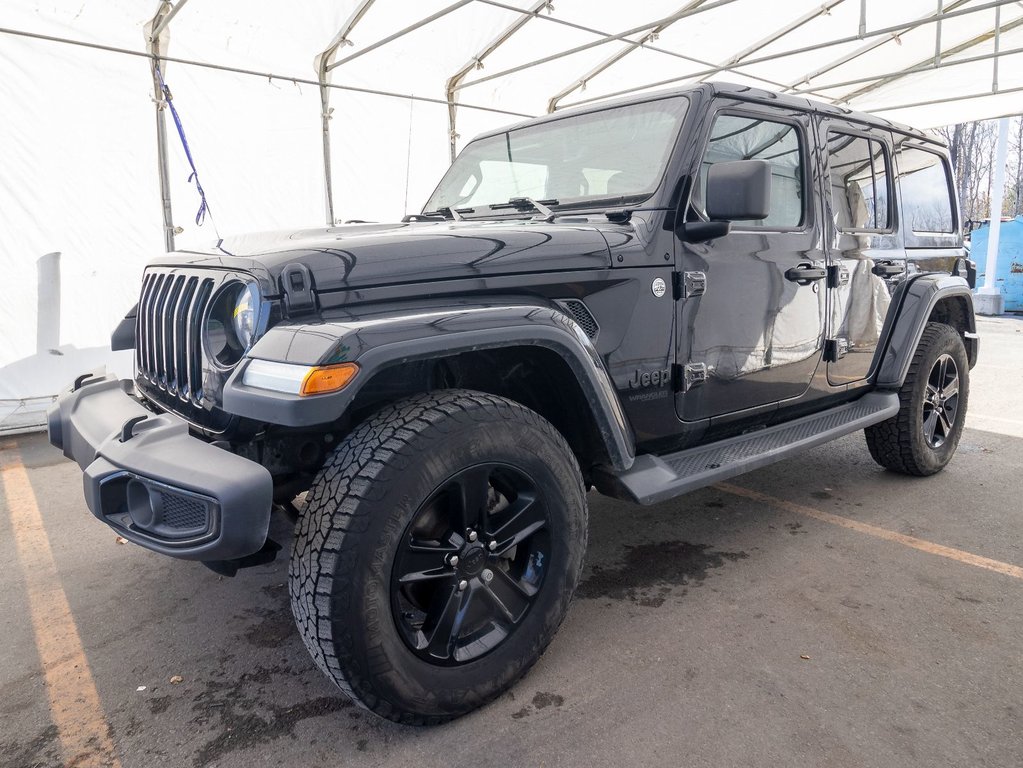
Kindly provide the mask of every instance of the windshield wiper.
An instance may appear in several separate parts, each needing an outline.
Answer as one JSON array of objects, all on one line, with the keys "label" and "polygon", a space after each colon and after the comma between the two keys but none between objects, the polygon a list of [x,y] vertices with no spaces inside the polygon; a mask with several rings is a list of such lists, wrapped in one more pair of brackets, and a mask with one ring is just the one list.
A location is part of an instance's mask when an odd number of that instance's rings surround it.
[{"label": "windshield wiper", "polygon": [[453,207],[441,207],[434,211],[428,211],[418,215],[424,217],[440,217],[445,220],[450,219],[457,221],[464,221],[464,217],[462,214],[468,213],[470,214],[475,212],[475,209],[471,208],[456,209]]},{"label": "windshield wiper", "polygon": [[493,204],[489,206],[492,210],[496,210],[506,208],[513,208],[520,210],[531,208],[535,209],[547,221],[551,221],[556,215],[552,209],[547,206],[558,205],[559,201],[556,199],[536,200],[529,197],[513,197],[505,204]]}]

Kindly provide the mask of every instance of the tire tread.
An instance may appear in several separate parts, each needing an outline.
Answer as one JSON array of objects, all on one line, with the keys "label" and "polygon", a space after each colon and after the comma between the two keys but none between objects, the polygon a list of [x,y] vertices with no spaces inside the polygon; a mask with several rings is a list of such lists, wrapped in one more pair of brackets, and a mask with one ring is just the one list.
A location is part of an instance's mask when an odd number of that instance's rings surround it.
[{"label": "tire tread", "polygon": [[[911,362],[904,384],[899,390],[900,410],[895,416],[865,429],[866,442],[871,456],[879,465],[891,471],[914,476],[928,476],[940,470],[926,465],[919,460],[917,451],[919,439],[915,434],[911,419],[914,409],[918,404],[914,402],[915,394],[915,385],[920,376],[927,376],[931,371],[925,366],[930,350],[945,345],[953,336],[956,342],[962,343],[957,330],[945,324],[930,322],[926,326]],[[968,392],[964,389],[956,419],[965,419]],[[961,371],[961,380],[965,380],[968,371]]]},{"label": "tire tread", "polygon": [[[332,615],[345,611],[355,588],[351,578],[354,568],[338,567],[339,562],[354,561],[361,542],[357,535],[368,528],[371,508],[361,502],[378,499],[388,479],[401,472],[414,458],[412,442],[422,440],[428,427],[442,434],[450,431],[452,420],[494,424],[512,419],[529,424],[560,444],[568,457],[574,456],[562,435],[544,417],[517,403],[488,393],[454,389],[419,395],[386,406],[362,423],[338,445],[318,474],[307,497],[307,504],[297,523],[289,580],[289,594],[298,631],[317,666],[346,694],[362,707],[393,721],[411,725],[431,725],[446,722],[455,716],[426,716],[403,711],[375,695],[369,682],[352,673],[350,640],[334,637]],[[574,457],[575,476],[581,495],[586,495]],[[499,690],[478,703],[480,707],[503,692]],[[542,641],[540,654],[552,638],[553,633]],[[525,665],[519,678],[536,662]]]}]

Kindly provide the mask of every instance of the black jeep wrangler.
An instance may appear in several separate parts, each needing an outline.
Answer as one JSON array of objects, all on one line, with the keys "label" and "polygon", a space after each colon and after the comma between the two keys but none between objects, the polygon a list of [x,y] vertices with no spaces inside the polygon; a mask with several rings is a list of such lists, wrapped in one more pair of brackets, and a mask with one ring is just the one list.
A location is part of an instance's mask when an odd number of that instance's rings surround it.
[{"label": "black jeep wrangler", "polygon": [[222,573],[270,560],[280,547],[267,537],[272,509],[298,518],[290,562],[290,595],[297,626],[316,663],[347,695],[384,717],[407,723],[438,723],[480,707],[516,682],[538,659],[563,619],[580,575],[587,539],[587,490],[648,505],[744,472],[863,428],[872,458],[891,471],[923,476],[942,470],[957,448],[967,409],[969,372],[979,352],[970,290],[977,271],[963,248],[947,153],[929,136],[876,118],[797,98],[722,84],[702,84],[540,118],[480,137],[464,147],[421,213],[394,224],[356,224],[287,234],[250,248],[171,253],[146,267],[138,305],[114,332],[113,347],[136,349],[134,381],[83,375],[49,412],[49,439],[83,467],[88,508],[123,537],[155,552],[204,562]]}]

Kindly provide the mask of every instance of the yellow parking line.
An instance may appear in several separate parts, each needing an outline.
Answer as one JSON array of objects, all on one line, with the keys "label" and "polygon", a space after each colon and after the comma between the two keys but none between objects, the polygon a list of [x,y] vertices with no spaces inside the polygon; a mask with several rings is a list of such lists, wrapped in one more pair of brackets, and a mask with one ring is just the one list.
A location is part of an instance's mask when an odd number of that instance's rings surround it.
[{"label": "yellow parking line", "polygon": [[713,487],[728,493],[763,503],[781,510],[795,513],[882,539],[898,543],[922,551],[1023,580],[1023,568],[897,532],[777,498],[754,490],[726,483],[718,483]]},{"label": "yellow parking line", "polygon": [[0,471],[0,479],[9,513],[20,564],[26,581],[31,615],[37,649],[44,673],[52,720],[57,728],[66,765],[78,768],[96,767],[117,768],[120,764],[110,735],[109,728],[67,598],[60,581],[49,542],[28,476],[19,455],[5,456]]}]

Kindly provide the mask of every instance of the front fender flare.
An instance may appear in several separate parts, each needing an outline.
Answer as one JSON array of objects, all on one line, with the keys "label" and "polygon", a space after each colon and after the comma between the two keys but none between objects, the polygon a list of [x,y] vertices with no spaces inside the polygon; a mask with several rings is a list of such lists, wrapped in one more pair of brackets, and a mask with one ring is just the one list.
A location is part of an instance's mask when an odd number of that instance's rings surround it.
[{"label": "front fender flare", "polygon": [[[224,386],[223,410],[262,422],[298,427],[328,424],[340,418],[365,383],[383,368],[416,360],[448,356],[463,352],[513,346],[539,346],[554,351],[567,363],[581,387],[615,470],[625,471],[634,461],[634,439],[612,381],[592,342],[574,320],[553,307],[526,303],[470,304],[369,309],[356,318],[345,312],[345,317],[324,318],[323,322],[275,325],[252,348]],[[361,370],[349,386],[337,393],[303,397],[245,386],[242,382],[246,366],[251,358],[306,365],[326,365],[356,361]]]},{"label": "front fender flare", "polygon": [[893,302],[881,336],[885,339],[884,347],[879,349],[880,361],[875,382],[879,388],[900,389],[906,378],[911,362],[932,312],[939,302],[950,297],[957,297],[966,302],[967,343],[971,361],[976,361],[977,348],[970,350],[968,345],[977,343],[972,294],[967,281],[962,277],[943,274],[928,273],[910,278],[896,295],[897,301]]}]

